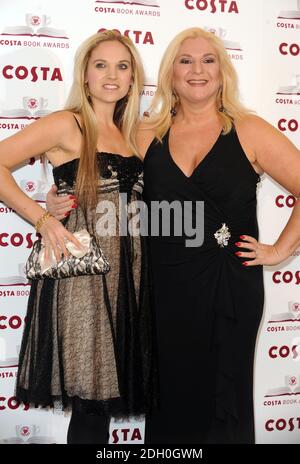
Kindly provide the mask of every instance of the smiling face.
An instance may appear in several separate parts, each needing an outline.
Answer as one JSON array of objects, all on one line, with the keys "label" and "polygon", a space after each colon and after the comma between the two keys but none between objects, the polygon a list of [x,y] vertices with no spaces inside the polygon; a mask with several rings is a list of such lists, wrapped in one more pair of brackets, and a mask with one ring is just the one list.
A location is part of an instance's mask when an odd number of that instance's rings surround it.
[{"label": "smiling face", "polygon": [[179,97],[181,102],[192,103],[202,103],[215,102],[217,93],[221,84],[219,60],[216,51],[209,41],[201,37],[184,39],[179,49],[173,65],[173,88]]},{"label": "smiling face", "polygon": [[129,88],[132,83],[132,64],[131,55],[129,51],[123,44],[116,40],[111,41],[104,41],[94,48],[89,59],[85,76],[85,81],[88,86],[90,96],[93,102],[97,100],[106,103],[115,103],[127,95]]}]

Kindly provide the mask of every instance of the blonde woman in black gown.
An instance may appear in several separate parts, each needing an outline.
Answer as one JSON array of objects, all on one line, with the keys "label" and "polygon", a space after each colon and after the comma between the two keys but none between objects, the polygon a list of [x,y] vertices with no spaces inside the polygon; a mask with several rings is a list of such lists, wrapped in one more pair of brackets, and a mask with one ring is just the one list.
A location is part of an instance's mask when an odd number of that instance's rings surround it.
[{"label": "blonde woman in black gown", "polygon": [[[162,59],[158,79],[158,89],[151,108],[149,121],[144,124],[139,136],[139,148],[144,157],[144,198],[149,206],[154,201],[180,202],[184,208],[184,201],[204,201],[204,216],[200,227],[204,226],[204,240],[202,246],[186,247],[186,236],[150,237],[151,266],[153,271],[158,347],[160,390],[160,410],[149,417],[146,423],[146,443],[254,443],[253,386],[253,366],[256,337],[262,314],[264,298],[262,266],[280,264],[300,245],[300,203],[296,203],[291,218],[274,245],[259,243],[256,209],[256,187],[264,171],[298,198],[300,194],[300,152],[287,138],[265,121],[244,109],[237,98],[237,77],[223,44],[216,36],[195,27],[178,34],[170,43]],[[194,217],[196,208],[187,213]]]},{"label": "blonde woman in black gown", "polygon": [[[194,207],[186,211],[204,231],[204,240],[201,246],[186,246],[186,240],[194,237],[174,234],[178,223],[170,223],[171,236],[158,235],[149,237],[151,265],[153,274],[158,350],[160,395],[160,410],[147,417],[145,443],[251,443],[255,442],[253,403],[253,365],[256,339],[264,304],[263,265],[276,265],[287,259],[300,244],[300,206],[298,200],[286,226],[275,243],[270,245],[259,243],[256,209],[256,188],[264,171],[298,198],[300,194],[300,152],[282,133],[243,107],[238,99],[237,76],[223,43],[216,36],[199,28],[191,28],[177,35],[171,42],[162,59],[158,80],[158,88],[148,117],[141,125],[138,137],[139,150],[144,159],[144,197],[150,209],[153,202],[179,202],[184,209],[184,201],[193,202]],[[197,202],[204,202],[204,218],[195,218]],[[50,194],[49,201],[57,213],[59,201]],[[71,205],[64,203],[62,213]]]},{"label": "blonde woman in black gown", "polygon": [[[28,305],[27,320],[20,354],[16,393],[18,400],[46,407],[60,401],[64,407],[72,406],[72,414],[68,434],[68,443],[106,443],[108,438],[110,416],[121,417],[144,414],[150,408],[155,376],[152,367],[152,331],[149,298],[148,265],[144,238],[137,235],[124,234],[124,226],[128,226],[129,214],[122,215],[122,236],[118,227],[106,236],[99,235],[98,224],[104,212],[100,205],[102,201],[115,208],[114,222],[119,226],[119,209],[122,198],[122,211],[126,210],[127,203],[140,199],[143,186],[142,162],[136,155],[137,151],[133,135],[138,116],[139,96],[143,83],[143,71],[138,54],[130,39],[111,31],[91,36],[80,46],[75,59],[74,81],[65,110],[46,116],[0,144],[0,199],[33,224],[39,223],[48,254],[53,250],[59,262],[62,253],[66,254],[65,238],[78,245],[72,232],[85,228],[96,237],[111,266],[107,275],[88,275],[57,280],[47,279],[32,282]],[[50,216],[34,201],[25,195],[13,180],[10,170],[23,161],[43,152],[52,165],[56,188],[72,203],[71,213],[63,215],[62,223]]]}]

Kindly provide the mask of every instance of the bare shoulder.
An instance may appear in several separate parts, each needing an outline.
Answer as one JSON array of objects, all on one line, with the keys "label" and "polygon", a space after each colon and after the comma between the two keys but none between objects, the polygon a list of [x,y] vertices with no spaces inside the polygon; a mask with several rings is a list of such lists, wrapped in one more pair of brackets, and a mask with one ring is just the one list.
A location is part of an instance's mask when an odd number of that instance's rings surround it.
[{"label": "bare shoulder", "polygon": [[67,151],[73,151],[74,142],[76,146],[77,146],[81,138],[81,134],[78,127],[76,123],[75,116],[80,126],[81,126],[81,119],[80,115],[76,115],[70,111],[66,110],[62,110],[51,114],[52,115],[47,116],[48,120],[45,122],[48,130],[52,132],[57,142],[53,145],[56,147],[59,147]]},{"label": "bare shoulder", "polygon": [[260,132],[263,131],[273,130],[276,128],[269,123],[261,117],[255,114],[247,114],[247,115],[235,122],[235,124],[236,128],[246,134],[249,134],[254,135],[252,134],[258,131]]},{"label": "bare shoulder", "polygon": [[241,142],[246,148],[250,154],[252,164],[257,166],[264,172],[273,178],[281,185],[296,196],[299,196],[300,162],[300,151],[292,142],[289,138],[285,136],[282,132],[264,119],[254,115],[251,115],[244,118],[235,125]]},{"label": "bare shoulder", "polygon": [[71,112],[67,111],[57,111],[43,117],[38,120],[32,124],[26,127],[21,133],[25,134],[27,133],[31,135],[38,133],[43,136],[47,139],[51,140],[56,139],[58,140],[63,139],[65,134],[68,133],[76,127],[74,123],[74,118]]},{"label": "bare shoulder", "polygon": [[[72,150],[71,143],[75,143],[76,131],[79,132],[71,112],[67,111],[57,111],[41,118],[33,123],[27,126],[22,130],[0,142],[0,164],[10,169],[16,166],[31,157],[39,156],[40,154],[49,152],[51,150],[57,148],[67,152]],[[10,153],[10,157],[7,157],[7,153]]]},{"label": "bare shoulder", "polygon": [[[54,112],[41,119],[44,120],[45,124],[50,124],[53,129],[59,132],[64,132],[70,130],[75,130],[76,128],[76,123],[74,119],[74,114],[71,112],[67,110],[64,110],[60,111]],[[76,118],[79,119],[79,117]]]},{"label": "bare shoulder", "polygon": [[141,155],[143,159],[151,143],[154,139],[156,135],[155,130],[152,128],[147,120],[143,119],[139,124],[137,128],[136,139],[138,148],[140,155]]},{"label": "bare shoulder", "polygon": [[82,135],[78,125],[82,126],[81,116],[72,112],[67,110],[63,110],[52,114],[52,119],[48,126],[50,131],[52,129],[55,136],[56,143],[53,143],[51,149],[46,151],[46,155],[53,165],[58,165],[75,157],[80,153],[82,141]]},{"label": "bare shoulder", "polygon": [[237,131],[244,137],[255,150],[259,150],[259,148],[272,143],[282,142],[283,143],[288,141],[287,137],[276,127],[261,117],[253,114],[248,115],[236,124]]},{"label": "bare shoulder", "polygon": [[235,126],[240,139],[240,140],[244,142],[249,151],[257,154],[261,149],[265,149],[266,146],[279,140],[286,139],[282,133],[278,129],[261,117],[254,114],[249,114],[235,122]]}]

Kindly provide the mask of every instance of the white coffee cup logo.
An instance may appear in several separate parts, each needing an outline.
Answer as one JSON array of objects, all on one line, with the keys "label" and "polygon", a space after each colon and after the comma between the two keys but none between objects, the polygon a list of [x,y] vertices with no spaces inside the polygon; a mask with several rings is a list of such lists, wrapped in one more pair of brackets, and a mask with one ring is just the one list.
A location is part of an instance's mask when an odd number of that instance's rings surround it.
[{"label": "white coffee cup logo", "polygon": [[289,309],[296,317],[299,313],[300,316],[300,303],[298,302],[289,302]]},{"label": "white coffee cup logo", "polygon": [[295,387],[297,384],[297,380],[296,376],[293,376],[289,378],[289,384],[291,387]]},{"label": "white coffee cup logo", "polygon": [[48,26],[51,22],[51,17],[46,15],[42,15],[26,14],[26,22],[27,26],[36,27],[41,27]]},{"label": "white coffee cup logo", "polygon": [[31,111],[35,111],[39,109],[42,110],[47,108],[48,104],[48,99],[41,97],[37,98],[26,96],[24,97],[23,98],[23,107]]},{"label": "white coffee cup logo", "polygon": [[218,27],[220,28],[208,28],[207,30],[211,33],[222,39],[223,38],[226,36],[226,30],[224,28]]},{"label": "white coffee cup logo", "polygon": [[17,437],[21,438],[26,440],[27,439],[36,436],[40,431],[40,427],[36,425],[16,425],[16,433]]}]

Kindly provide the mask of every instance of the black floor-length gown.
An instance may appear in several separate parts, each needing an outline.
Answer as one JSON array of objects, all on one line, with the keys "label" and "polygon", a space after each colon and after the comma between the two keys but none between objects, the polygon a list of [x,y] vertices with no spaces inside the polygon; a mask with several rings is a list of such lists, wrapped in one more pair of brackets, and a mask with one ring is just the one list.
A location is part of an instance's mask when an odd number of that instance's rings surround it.
[{"label": "black floor-length gown", "polygon": [[[149,417],[146,423],[146,443],[254,443],[253,391],[253,365],[256,337],[262,314],[264,296],[262,266],[246,267],[241,264],[245,259],[236,256],[235,252],[239,250],[235,245],[243,234],[258,237],[258,229],[256,213],[256,190],[259,177],[244,153],[234,129],[227,136],[221,133],[213,147],[188,178],[173,161],[169,148],[169,132],[164,136],[162,144],[155,140],[148,149],[144,164],[144,197],[150,209],[154,201],[178,201],[183,205],[185,201],[204,201],[204,241],[201,247],[185,247],[185,236],[152,236],[149,240],[154,285],[158,348],[160,391],[160,410]],[[231,235],[227,244],[219,245],[214,235],[225,224]],[[152,210],[152,224],[154,219]]]}]

